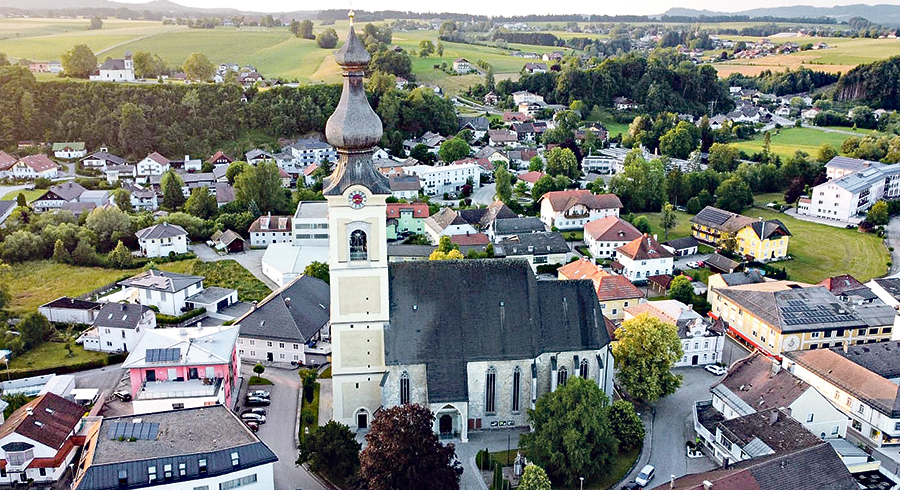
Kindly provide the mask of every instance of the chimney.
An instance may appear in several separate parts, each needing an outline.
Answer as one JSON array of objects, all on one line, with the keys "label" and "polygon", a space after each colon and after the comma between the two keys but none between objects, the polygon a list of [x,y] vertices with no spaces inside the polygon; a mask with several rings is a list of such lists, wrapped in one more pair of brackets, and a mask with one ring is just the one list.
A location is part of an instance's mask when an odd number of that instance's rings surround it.
[{"label": "chimney", "polygon": [[689,311],[693,311],[693,306],[695,305],[691,304],[688,304],[687,306]]},{"label": "chimney", "polygon": [[124,303],[120,303],[121,309],[123,312],[125,309],[125,305]]},{"label": "chimney", "polygon": [[778,410],[776,409],[777,410],[772,410],[769,416],[768,423],[770,425],[774,425],[778,420]]},{"label": "chimney", "polygon": [[34,407],[27,407],[26,410],[27,415],[30,416],[34,415],[33,408]]},{"label": "chimney", "polygon": [[100,149],[100,151],[105,153],[108,152],[108,148],[106,146],[102,146]]},{"label": "chimney", "polygon": [[653,239],[654,241],[658,241],[657,237],[659,236],[655,233],[653,235]]},{"label": "chimney", "polygon": [[289,308],[291,307],[291,299],[290,297],[286,297],[284,300],[286,307]]},{"label": "chimney", "polygon": [[184,157],[184,161],[186,165],[187,163],[190,159],[189,155],[186,154]]},{"label": "chimney", "polygon": [[772,360],[771,369],[772,374],[775,375],[779,373],[781,369],[781,367],[780,363],[776,360]]},{"label": "chimney", "polygon": [[848,354],[849,346],[849,342],[844,342],[842,345],[842,349],[844,354]]},{"label": "chimney", "polygon": [[708,481],[709,480],[705,480],[702,482],[705,490],[711,490],[713,486],[712,482]]},{"label": "chimney", "polygon": [[675,476],[676,475],[670,475],[670,487],[668,488],[672,489],[674,488]]}]

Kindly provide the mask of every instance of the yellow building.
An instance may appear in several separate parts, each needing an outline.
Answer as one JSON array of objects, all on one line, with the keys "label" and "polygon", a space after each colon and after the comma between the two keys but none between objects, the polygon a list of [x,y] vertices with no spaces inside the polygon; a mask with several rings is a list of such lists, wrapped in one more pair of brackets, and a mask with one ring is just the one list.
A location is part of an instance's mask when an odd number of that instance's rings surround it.
[{"label": "yellow building", "polygon": [[717,246],[733,247],[733,251],[742,255],[752,256],[755,260],[763,260],[783,257],[787,255],[788,245],[791,234],[784,224],[778,220],[755,219],[713,207],[707,206],[691,219],[692,236],[701,241]]},{"label": "yellow building", "polygon": [[710,291],[711,315],[724,321],[730,334],[742,342],[771,356],[780,357],[783,352],[833,347],[845,344],[869,343],[890,339],[894,313],[888,305],[874,303],[861,305],[842,302],[826,288],[792,281],[773,281],[715,288]]}]

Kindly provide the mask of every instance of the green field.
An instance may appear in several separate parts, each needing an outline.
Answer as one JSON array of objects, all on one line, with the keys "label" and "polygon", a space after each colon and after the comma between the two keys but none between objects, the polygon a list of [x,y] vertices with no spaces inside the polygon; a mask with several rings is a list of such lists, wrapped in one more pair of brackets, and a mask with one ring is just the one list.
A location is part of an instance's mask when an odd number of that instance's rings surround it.
[{"label": "green field", "polygon": [[[690,220],[692,215],[683,212],[675,211],[676,217],[676,226],[668,232],[668,239],[672,239],[690,236],[691,233],[690,228],[691,227]],[[651,235],[656,234],[658,241],[666,241],[665,232],[660,224],[661,218],[661,213],[638,213],[645,216],[649,219],[651,226]]]},{"label": "green field", "polygon": [[[850,135],[839,133],[827,132],[811,128],[792,128],[772,129],[771,142],[771,151],[783,158],[791,157],[799,149],[814,157],[822,144],[828,144],[839,151],[842,144]],[[763,135],[759,134],[752,140],[738,141],[731,144],[749,154],[762,151],[763,145]]]},{"label": "green field", "polygon": [[41,196],[48,191],[40,189],[35,189],[33,190],[25,190],[15,191],[8,193],[0,199],[1,200],[17,200],[18,194],[24,194],[26,201],[30,203]]},{"label": "green field", "polygon": [[64,342],[44,342],[12,359],[9,364],[10,371],[54,368],[106,359],[109,355],[101,352],[87,351],[79,345],[73,345],[71,358],[66,350]]}]

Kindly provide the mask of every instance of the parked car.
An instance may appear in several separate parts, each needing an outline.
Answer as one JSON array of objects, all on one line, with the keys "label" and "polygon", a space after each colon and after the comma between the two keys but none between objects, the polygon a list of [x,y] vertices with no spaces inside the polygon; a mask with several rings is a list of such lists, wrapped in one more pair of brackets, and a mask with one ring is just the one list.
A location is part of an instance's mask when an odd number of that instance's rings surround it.
[{"label": "parked car", "polygon": [[129,393],[125,391],[117,391],[113,393],[113,396],[120,401],[125,402],[130,402],[132,399],[132,395]]},{"label": "parked car", "polygon": [[257,406],[267,406],[271,403],[269,399],[260,397],[256,397],[250,396],[252,397],[247,397],[245,401],[245,405],[250,407]]},{"label": "parked car", "polygon": [[255,422],[259,424],[262,424],[266,422],[266,416],[253,413],[245,413],[241,415],[241,419],[246,422],[251,421]]},{"label": "parked car", "polygon": [[700,268],[700,263],[695,261],[691,261],[693,262],[688,262],[686,263],[686,267],[690,269],[696,269]]},{"label": "parked car", "polygon": [[257,422],[249,420],[244,420],[245,425],[252,431],[256,433],[259,429],[259,425]]},{"label": "parked car", "polygon": [[651,465],[645,465],[641,470],[638,476],[636,477],[635,482],[642,487],[647,486],[648,484],[655,474],[655,468]]},{"label": "parked car", "polygon": [[240,414],[242,415],[248,413],[252,413],[265,416],[267,413],[266,409],[262,408],[250,408],[245,410]]},{"label": "parked car", "polygon": [[631,481],[627,483],[622,487],[622,490],[641,490],[642,486],[638,484],[634,481]]},{"label": "parked car", "polygon": [[256,390],[252,391],[249,391],[247,394],[248,397],[253,396],[255,397],[270,398],[270,394],[268,391],[264,390]]},{"label": "parked car", "polygon": [[706,365],[704,369],[709,372],[717,376],[721,376],[727,374],[727,368],[716,364],[709,364],[711,365]]}]

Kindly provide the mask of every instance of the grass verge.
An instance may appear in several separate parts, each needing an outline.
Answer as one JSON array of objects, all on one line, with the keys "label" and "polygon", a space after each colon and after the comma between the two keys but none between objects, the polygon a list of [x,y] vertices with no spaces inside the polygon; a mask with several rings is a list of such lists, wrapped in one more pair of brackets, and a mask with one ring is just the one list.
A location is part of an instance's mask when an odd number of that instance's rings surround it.
[{"label": "grass verge", "polygon": [[332,378],[332,368],[330,365],[329,367],[325,369],[322,373],[319,374],[317,378],[320,379],[328,379]]},{"label": "grass verge", "polygon": [[[624,478],[632,467],[640,454],[640,447],[623,453],[620,453],[614,462],[608,473],[598,480],[583,487],[587,490],[606,490],[612,488]],[[509,451],[502,451],[490,453],[492,462],[501,464],[501,466],[510,466],[515,460],[516,455],[519,449],[513,449]],[[571,488],[566,486],[553,486],[554,489],[561,490]]]},{"label": "grass verge", "polygon": [[260,376],[251,376],[251,377],[248,382],[249,385],[273,385],[272,381]]},{"label": "grass verge", "polygon": [[302,403],[300,428],[299,437],[301,441],[304,439],[307,427],[310,431],[318,427],[319,399],[320,389],[321,385],[318,383],[314,383],[313,390],[313,399],[311,402],[307,402],[304,396]]},{"label": "grass verge", "polygon": [[24,190],[14,191],[10,192],[3,196],[0,200],[11,200],[15,201],[20,193],[24,195],[27,202],[29,203],[33,201],[48,191],[45,189],[35,189],[33,190]]}]

